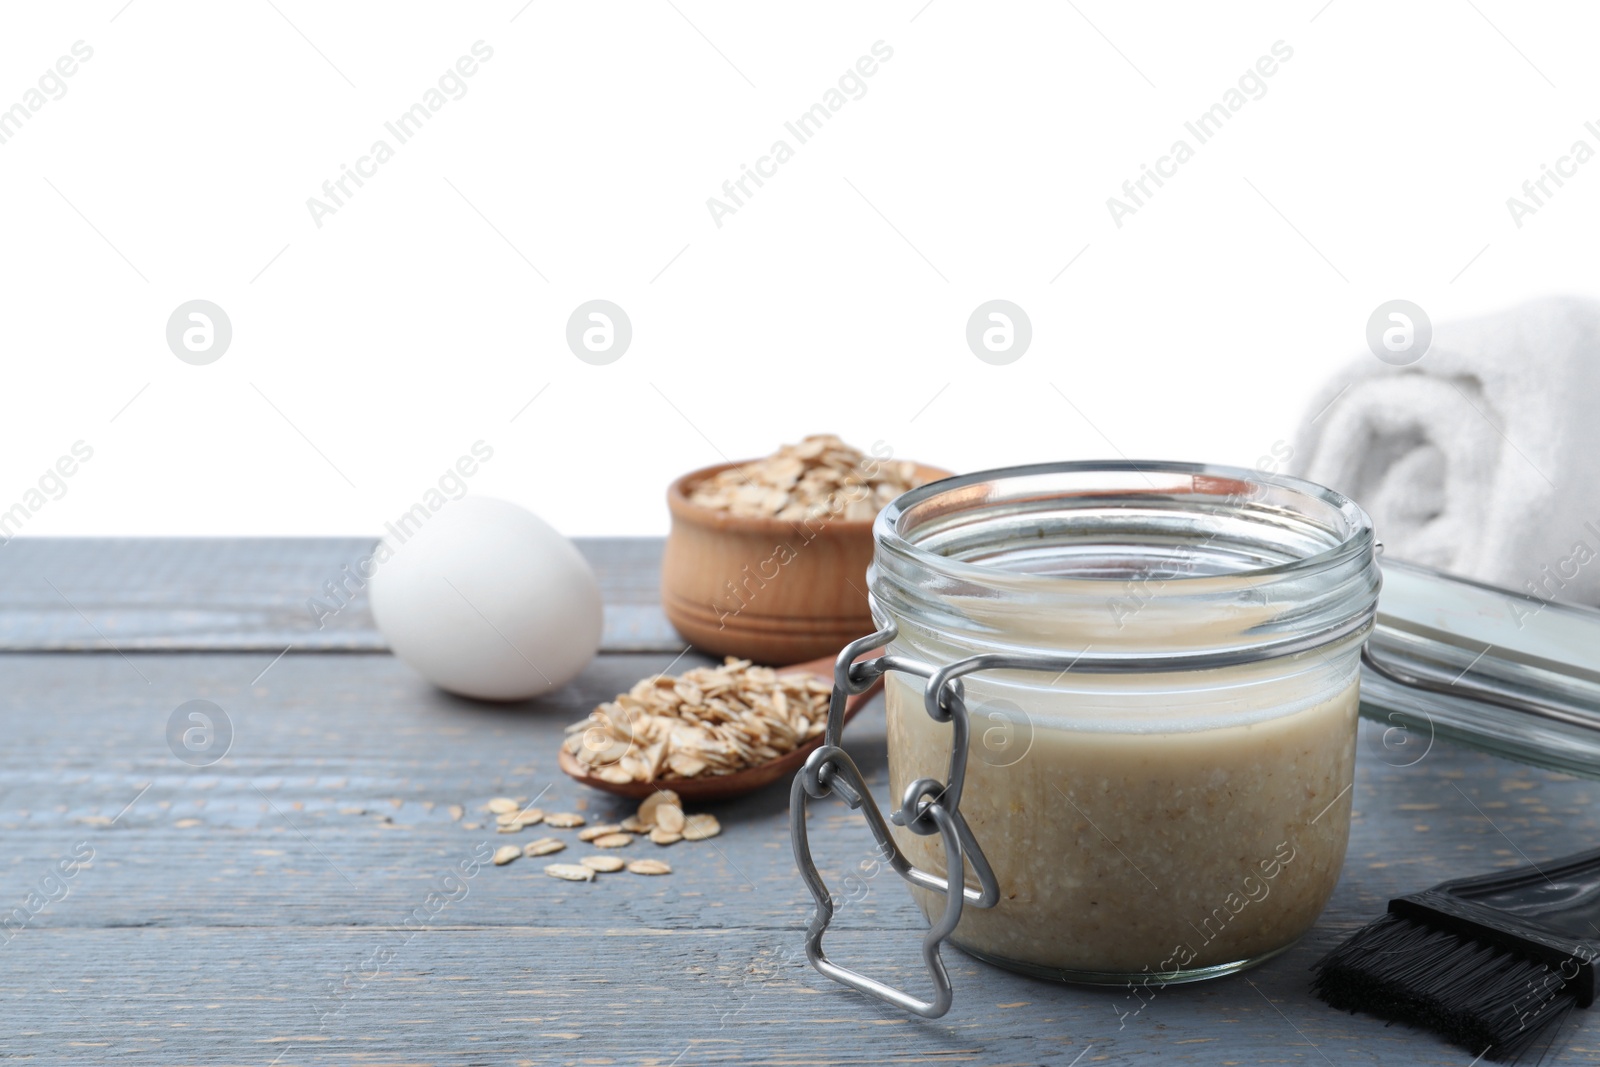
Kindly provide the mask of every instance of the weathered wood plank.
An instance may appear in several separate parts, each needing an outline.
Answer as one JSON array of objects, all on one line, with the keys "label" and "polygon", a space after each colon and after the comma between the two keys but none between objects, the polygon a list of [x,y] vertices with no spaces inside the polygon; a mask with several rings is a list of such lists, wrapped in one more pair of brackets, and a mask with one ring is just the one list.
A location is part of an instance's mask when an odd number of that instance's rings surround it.
[{"label": "weathered wood plank", "polygon": [[[18,538],[0,545],[0,650],[226,650],[383,651],[387,646],[372,621],[365,593],[348,577],[376,543],[371,538],[156,539]],[[597,571],[607,609],[602,646],[607,651],[677,651],[684,646],[658,609],[660,538],[589,538],[575,542]],[[344,584],[354,595],[328,593],[327,583]],[[333,614],[307,608],[314,597]]]},{"label": "weathered wood plank", "polygon": [[[1272,991],[1265,973],[1253,977],[1264,997],[1237,981],[1242,997],[1223,996],[1214,988],[1169,988],[1120,1031],[1115,993],[1067,989],[1000,972],[950,951],[947,964],[964,1001],[945,1019],[930,1021],[901,1016],[824,981],[800,960],[785,955],[789,934],[768,931],[436,925],[413,937],[401,928],[302,930],[219,928],[58,931],[14,943],[0,992],[5,1004],[35,1006],[5,1043],[8,1055],[63,1063],[67,1054],[134,1064],[607,1064],[858,1065],[924,1063],[1007,1065],[1173,1062],[1187,1064],[1419,1064],[1466,1067],[1470,1056],[1330,1010],[1296,992]],[[890,981],[913,983],[921,976],[901,934],[877,932],[856,939],[855,947]],[[308,976],[333,973],[388,949],[396,952],[390,964],[354,977],[340,1000]],[[1585,1050],[1570,1047],[1557,1063],[1589,1062]]]},{"label": "weathered wood plank", "polygon": [[[548,879],[535,859],[483,870],[413,938],[404,922],[479,845],[532,838],[465,829],[476,805],[495,793],[538,794],[545,810],[582,807],[594,817],[622,810],[562,779],[552,759],[562,726],[639,676],[667,667],[672,655],[607,655],[551,699],[510,708],[472,704],[434,692],[388,655],[288,655],[258,679],[271,654],[4,655],[1,659],[0,914],[23,903],[61,859],[86,844],[95,854],[67,890],[0,945],[0,998],[11,1021],[0,1051],[50,1061],[76,1052],[146,1063],[413,1063],[892,1063],[926,1059],[965,1063],[1073,1063],[1136,1062],[1156,1056],[1177,1063],[1467,1063],[1467,1057],[1426,1035],[1331,1011],[1308,997],[1306,967],[1327,947],[1380,912],[1387,897],[1458,875],[1559,855],[1600,841],[1595,785],[1438,743],[1411,767],[1364,723],[1350,855],[1332,903],[1313,933],[1292,951],[1243,977],[1161,992],[1133,1016],[1127,992],[1088,990],[1019,978],[946,950],[958,1004],[943,1021],[912,1020],[822,980],[795,955],[809,901],[792,867],[783,787],[714,808],[727,830],[713,842],[630,846],[628,855],[664,855],[677,869],[669,878],[610,875],[589,886]],[[842,914],[829,948],[873,972],[921,989],[916,950],[922,920],[893,875],[870,879]],[[173,707],[196,696],[217,702],[231,718],[236,740],[224,761],[198,770],[173,758],[164,731]],[[867,836],[843,804],[828,803],[813,815],[828,874],[837,879],[867,855]],[[880,703],[854,721],[847,742],[886,803],[884,728]],[[1600,1062],[1589,1014],[1579,1013],[1557,1063]],[[359,969],[388,950],[393,954],[366,979]]]}]

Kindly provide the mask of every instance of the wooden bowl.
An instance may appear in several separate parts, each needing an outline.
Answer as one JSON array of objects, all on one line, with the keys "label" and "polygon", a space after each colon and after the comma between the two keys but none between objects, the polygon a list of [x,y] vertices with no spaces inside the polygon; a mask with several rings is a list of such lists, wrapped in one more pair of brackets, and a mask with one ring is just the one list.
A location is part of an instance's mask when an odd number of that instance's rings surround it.
[{"label": "wooden bowl", "polygon": [[[722,464],[691,472],[671,483],[667,496],[672,522],[662,565],[662,605],[667,618],[684,638],[705,652],[747,658],[759,664],[785,664],[836,655],[845,644],[874,631],[867,600],[866,571],[874,552],[871,520],[822,519],[806,521],[739,516],[692,503],[688,495],[699,482],[737,464]],[[950,476],[944,469],[917,465],[917,477],[926,482]]]}]

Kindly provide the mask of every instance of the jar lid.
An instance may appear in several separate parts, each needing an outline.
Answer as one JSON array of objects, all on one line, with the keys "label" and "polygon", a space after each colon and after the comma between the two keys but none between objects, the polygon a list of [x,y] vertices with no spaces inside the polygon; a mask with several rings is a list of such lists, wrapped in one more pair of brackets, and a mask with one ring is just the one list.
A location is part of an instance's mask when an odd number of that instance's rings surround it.
[{"label": "jar lid", "polygon": [[1363,656],[1361,714],[1389,726],[1383,745],[1393,764],[1407,766],[1420,761],[1438,736],[1497,755],[1565,772],[1600,778],[1600,610],[1561,604],[1392,559],[1382,559],[1383,585],[1378,604],[1376,625]]}]

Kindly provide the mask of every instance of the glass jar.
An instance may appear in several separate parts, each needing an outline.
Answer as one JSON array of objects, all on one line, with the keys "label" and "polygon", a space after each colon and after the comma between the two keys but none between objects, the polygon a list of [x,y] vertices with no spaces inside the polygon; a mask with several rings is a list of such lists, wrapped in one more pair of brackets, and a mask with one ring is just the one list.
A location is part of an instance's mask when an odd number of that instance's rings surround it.
[{"label": "glass jar", "polygon": [[[1315,922],[1339,878],[1349,831],[1362,643],[1371,629],[1380,583],[1370,519],[1353,501],[1316,484],[1260,471],[1180,463],[1088,462],[1017,467],[947,479],[906,493],[878,515],[869,585],[878,634],[845,650],[839,676],[859,689],[868,676],[885,676],[891,786],[901,801],[891,850],[931,923],[970,955],[1024,973],[1083,982],[1190,981],[1238,971],[1286,949]],[[966,892],[950,900],[942,881],[951,852],[964,854]],[[885,657],[850,669],[849,662],[867,642],[888,643]],[[928,966],[945,986],[935,945]],[[819,787],[831,779],[818,755]]]}]

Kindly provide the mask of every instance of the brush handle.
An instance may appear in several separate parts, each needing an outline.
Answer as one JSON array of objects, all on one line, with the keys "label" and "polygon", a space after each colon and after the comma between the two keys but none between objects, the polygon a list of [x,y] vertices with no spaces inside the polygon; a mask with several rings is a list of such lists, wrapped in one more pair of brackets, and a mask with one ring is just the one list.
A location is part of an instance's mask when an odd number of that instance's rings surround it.
[{"label": "brush handle", "polygon": [[1600,945],[1600,847],[1539,864],[1449,881],[1433,887],[1433,891],[1441,892],[1523,918],[1566,936]]}]

